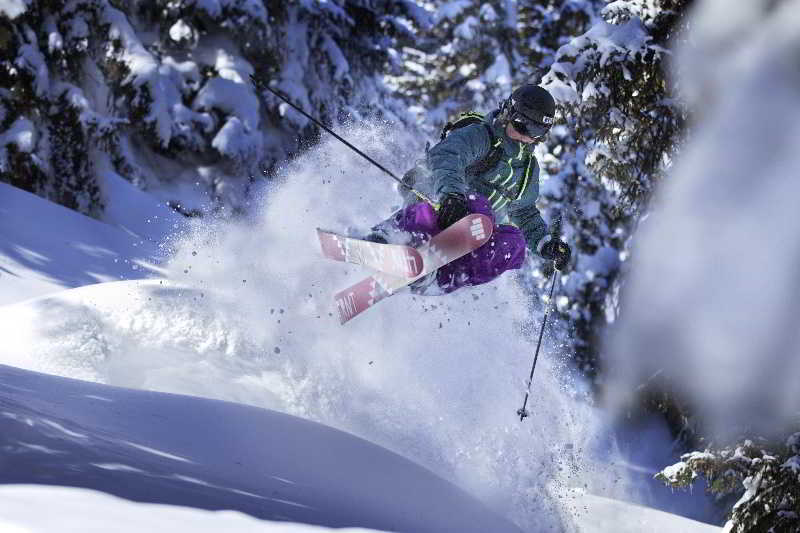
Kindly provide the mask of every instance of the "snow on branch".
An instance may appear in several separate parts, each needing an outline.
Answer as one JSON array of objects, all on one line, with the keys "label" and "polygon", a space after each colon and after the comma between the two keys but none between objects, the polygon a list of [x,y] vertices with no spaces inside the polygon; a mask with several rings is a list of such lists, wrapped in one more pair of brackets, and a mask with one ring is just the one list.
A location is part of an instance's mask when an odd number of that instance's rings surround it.
[{"label": "snow on branch", "polygon": [[755,441],[749,439],[735,445],[684,454],[679,462],[664,469],[654,477],[672,487],[687,488],[699,477],[705,478],[709,491],[721,497],[732,493],[738,497],[732,509],[724,531],[731,533],[743,533],[754,530],[793,531],[800,527],[800,439],[800,433],[792,433],[783,445],[761,439]]}]

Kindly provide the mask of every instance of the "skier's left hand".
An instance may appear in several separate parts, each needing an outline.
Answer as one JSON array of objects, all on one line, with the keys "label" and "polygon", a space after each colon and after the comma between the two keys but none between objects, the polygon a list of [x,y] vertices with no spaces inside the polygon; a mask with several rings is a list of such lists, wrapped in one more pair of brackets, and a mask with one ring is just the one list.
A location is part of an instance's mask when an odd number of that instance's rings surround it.
[{"label": "skier's left hand", "polygon": [[558,239],[551,239],[542,246],[540,254],[545,259],[554,261],[555,268],[560,271],[564,270],[567,266],[571,257],[571,250],[568,244]]},{"label": "skier's left hand", "polygon": [[452,193],[446,195],[442,201],[437,216],[438,225],[441,230],[445,229],[470,213],[467,201],[464,195]]}]

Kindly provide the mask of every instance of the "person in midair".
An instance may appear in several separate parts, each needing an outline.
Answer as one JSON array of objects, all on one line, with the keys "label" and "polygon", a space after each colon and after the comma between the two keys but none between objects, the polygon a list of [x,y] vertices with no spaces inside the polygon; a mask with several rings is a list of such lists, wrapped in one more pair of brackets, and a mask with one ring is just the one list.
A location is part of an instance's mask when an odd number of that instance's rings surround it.
[{"label": "person in midair", "polygon": [[521,268],[527,249],[547,260],[554,261],[555,268],[562,271],[570,261],[571,251],[566,242],[548,235],[548,228],[535,204],[539,191],[539,165],[532,151],[536,144],[543,141],[553,124],[556,107],[553,97],[541,86],[527,84],[516,89],[497,109],[484,117],[476,113],[466,113],[457,121],[446,126],[440,142],[428,150],[424,168],[407,173],[403,181],[418,181],[421,174],[430,180],[439,206],[438,212],[427,202],[412,202],[375,228],[367,239],[386,242],[392,230],[399,230],[424,240],[448,227],[470,213],[480,213],[490,217],[495,225],[491,240],[476,251],[448,264],[412,285],[412,291],[419,293],[451,292],[463,286],[473,286],[489,282],[508,270]]}]

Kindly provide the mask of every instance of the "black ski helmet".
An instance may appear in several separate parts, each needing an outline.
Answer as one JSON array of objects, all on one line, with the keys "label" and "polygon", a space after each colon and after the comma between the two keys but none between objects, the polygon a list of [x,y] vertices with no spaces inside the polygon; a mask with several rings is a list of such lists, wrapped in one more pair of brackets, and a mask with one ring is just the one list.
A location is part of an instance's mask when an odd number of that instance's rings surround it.
[{"label": "black ski helmet", "polygon": [[513,91],[506,104],[509,120],[520,120],[525,123],[528,135],[534,137],[546,134],[553,125],[556,106],[555,101],[548,91],[538,85],[526,84]]}]

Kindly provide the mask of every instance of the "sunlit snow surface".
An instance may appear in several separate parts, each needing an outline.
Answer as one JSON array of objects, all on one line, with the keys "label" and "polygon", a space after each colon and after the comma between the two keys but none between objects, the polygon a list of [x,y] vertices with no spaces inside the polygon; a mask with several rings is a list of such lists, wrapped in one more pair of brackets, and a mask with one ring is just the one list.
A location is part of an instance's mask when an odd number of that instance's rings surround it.
[{"label": "sunlit snow surface", "polygon": [[[267,522],[233,511],[209,511],[159,504],[138,504],[103,493],[84,489],[30,485],[0,487],[0,498],[3,502],[3,511],[0,517],[0,529],[5,533],[46,533],[56,531],[60,533],[106,533],[112,528],[117,533],[139,533],[144,530],[165,531],[189,531],[199,533],[215,533],[223,531],[242,533],[321,533],[335,531],[339,533],[368,533],[377,531],[358,528],[332,529],[296,523]],[[31,509],[48,508],[48,513],[31,513]]]},{"label": "sunlit snow surface", "polygon": [[[473,493],[525,528],[568,527],[574,512],[572,486],[616,497],[625,494],[625,477],[613,472],[615,458],[604,438],[604,419],[583,401],[585,393],[547,352],[539,361],[530,403],[531,417],[521,424],[514,413],[520,407],[539,324],[511,275],[490,285],[440,298],[420,299],[401,293],[343,326],[338,325],[331,294],[368,274],[363,269],[322,259],[314,228],[365,228],[389,214],[396,198],[385,178],[330,141],[285,170],[286,182],[265,192],[251,219],[239,224],[200,224],[192,233],[176,239],[170,279],[99,285],[0,309],[0,334],[13,341],[0,345],[0,363],[109,384],[230,400],[299,415],[353,433],[408,457]],[[369,152],[387,161],[400,157],[384,131],[352,131],[348,134]]]},{"label": "sunlit snow surface", "polygon": [[118,175],[108,171],[105,181],[106,192],[113,193],[114,201],[103,215],[109,224],[96,221],[71,210],[0,182],[0,305],[60,291],[64,289],[107,281],[140,278],[160,274],[158,266],[163,255],[157,245],[164,234],[180,228],[183,222],[181,217],[151,196],[137,189]]}]

